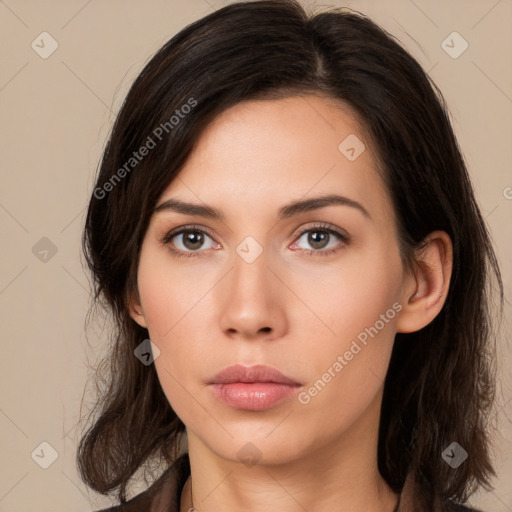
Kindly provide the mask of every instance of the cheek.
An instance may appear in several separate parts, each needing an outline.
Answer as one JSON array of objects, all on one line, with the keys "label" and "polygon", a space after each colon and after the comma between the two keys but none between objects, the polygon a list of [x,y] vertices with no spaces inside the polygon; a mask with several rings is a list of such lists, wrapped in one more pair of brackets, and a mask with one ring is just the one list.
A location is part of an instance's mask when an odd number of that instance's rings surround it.
[{"label": "cheek", "polygon": [[305,347],[311,366],[311,378],[302,403],[309,403],[312,411],[318,407],[318,413],[331,402],[344,404],[343,408],[335,408],[333,415],[355,414],[369,404],[383,383],[388,367],[394,340],[397,313],[403,308],[396,300],[399,296],[402,268],[399,253],[377,249],[373,251],[360,251],[356,255],[345,258],[339,270],[330,272],[330,280],[314,287],[308,297],[312,309],[318,312],[324,322],[330,329],[330,334],[324,335],[323,351],[319,351],[310,345]]},{"label": "cheek", "polygon": [[205,351],[204,340],[208,339],[206,316],[211,313],[211,306],[208,302],[208,291],[214,286],[216,279],[207,277],[207,273],[173,262],[166,252],[149,247],[141,252],[138,274],[138,289],[150,338],[160,351],[160,355],[154,362],[163,390],[171,404],[177,412],[184,408],[179,404],[186,404],[190,397],[184,390],[183,384],[189,389],[192,382],[197,384],[204,375],[198,375],[198,370],[211,363],[209,353]]},{"label": "cheek", "polygon": [[190,319],[196,314],[196,310],[201,308],[202,301],[215,282],[214,276],[208,273],[198,271],[196,266],[176,263],[165,250],[150,247],[142,251],[138,271],[138,288],[146,322],[153,341],[166,345],[176,336],[177,331],[186,324],[190,329]]},{"label": "cheek", "polygon": [[391,308],[390,313],[385,319],[386,330],[390,330],[394,325],[395,312],[392,307],[400,296],[402,277],[402,266],[398,250],[390,250],[373,243],[368,245],[374,250],[367,249],[350,252],[327,270],[323,269],[321,274],[310,276],[307,286],[301,276],[301,296],[305,297],[311,308],[330,329],[335,338],[346,341],[355,337],[363,330],[372,326]]},{"label": "cheek", "polygon": [[189,357],[199,336],[193,330],[196,323],[190,323],[193,319],[200,297],[196,298],[190,287],[184,286],[181,281],[176,282],[167,271],[161,271],[166,267],[156,264],[154,260],[141,258],[141,263],[139,269],[139,293],[150,338],[160,351],[159,355],[154,362],[160,384],[169,403],[175,412],[183,419],[182,413],[187,410],[187,404],[191,396],[184,390],[190,388],[189,381],[194,374],[194,357]]}]

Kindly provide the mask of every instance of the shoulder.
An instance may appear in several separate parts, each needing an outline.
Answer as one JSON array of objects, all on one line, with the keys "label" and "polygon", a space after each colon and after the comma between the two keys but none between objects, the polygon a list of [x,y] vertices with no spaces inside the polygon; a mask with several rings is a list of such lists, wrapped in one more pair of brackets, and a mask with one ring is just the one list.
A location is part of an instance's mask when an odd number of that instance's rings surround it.
[{"label": "shoulder", "polygon": [[140,494],[126,502],[121,504],[110,507],[106,509],[102,509],[96,512],[141,512],[145,510],[150,510],[152,499],[148,496],[143,495],[147,493],[145,492]]},{"label": "shoulder", "polygon": [[484,512],[479,509],[472,508],[466,505],[458,504],[450,501],[446,503],[446,511],[449,512]]},{"label": "shoulder", "polygon": [[179,511],[179,506],[182,488],[190,473],[190,468],[188,454],[186,453],[178,458],[149,488],[126,502],[104,509],[99,510],[96,512],[158,512],[163,511],[170,512]]}]

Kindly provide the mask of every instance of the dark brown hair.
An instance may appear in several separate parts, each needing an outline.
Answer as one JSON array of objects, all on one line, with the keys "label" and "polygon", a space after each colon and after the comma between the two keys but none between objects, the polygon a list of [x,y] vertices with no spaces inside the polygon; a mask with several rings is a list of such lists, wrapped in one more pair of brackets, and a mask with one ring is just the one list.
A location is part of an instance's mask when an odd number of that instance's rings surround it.
[{"label": "dark brown hair", "polygon": [[[414,252],[430,232],[444,229],[453,241],[453,271],[448,295],[442,311],[428,326],[413,334],[397,334],[385,385],[379,435],[378,464],[382,476],[396,493],[402,489],[407,475],[412,475],[418,486],[418,497],[431,504],[435,498],[464,502],[479,485],[490,488],[490,477],[495,475],[490,456],[489,416],[495,393],[494,335],[491,322],[491,292],[495,281],[502,305],[503,293],[500,273],[487,229],[477,205],[463,158],[452,130],[443,96],[419,65],[395,39],[362,14],[337,8],[309,16],[295,0],[275,0],[233,3],[187,26],[158,51],[134,82],[117,117],[103,155],[96,186],[89,205],[83,239],[85,256],[94,279],[95,295],[113,314],[117,328],[108,358],[102,364],[109,380],[99,393],[94,420],[80,442],[77,459],[82,478],[92,488],[104,495],[119,488],[119,499],[125,501],[128,481],[147,461],[173,462],[184,426],[170,406],[160,386],[154,365],[144,366],[134,355],[134,350],[149,334],[129,316],[128,300],[136,291],[136,275],[141,244],[158,198],[183,166],[204,129],[219,113],[244,100],[269,99],[302,94],[317,94],[351,106],[368,134],[378,158],[379,169],[389,189],[395,209],[404,265],[414,265]],[[468,459],[454,471],[440,455],[454,440],[468,452]],[[154,145],[139,159],[139,148],[150,146],[150,138]]]}]

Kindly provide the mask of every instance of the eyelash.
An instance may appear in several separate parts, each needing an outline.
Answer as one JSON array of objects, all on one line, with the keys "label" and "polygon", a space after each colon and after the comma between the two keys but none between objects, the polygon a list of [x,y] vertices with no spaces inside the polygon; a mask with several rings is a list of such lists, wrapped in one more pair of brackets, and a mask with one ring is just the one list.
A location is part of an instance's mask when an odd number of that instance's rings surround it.
[{"label": "eyelash", "polygon": [[[181,234],[189,232],[199,232],[207,235],[213,239],[213,237],[206,231],[202,228],[196,225],[188,225],[182,227],[175,231],[171,231],[165,234],[161,240],[161,244],[168,246],[171,251],[177,256],[186,258],[195,257],[203,257],[207,254],[205,250],[199,251],[183,251],[175,248],[170,244],[171,240]],[[326,224],[319,223],[301,231],[295,238],[295,240],[299,240],[304,234],[315,230],[333,235],[337,237],[347,246],[352,238],[349,235],[341,232],[333,228]],[[337,247],[324,250],[300,249],[301,252],[305,252],[309,256],[326,256],[337,252],[342,249],[338,246]]]}]

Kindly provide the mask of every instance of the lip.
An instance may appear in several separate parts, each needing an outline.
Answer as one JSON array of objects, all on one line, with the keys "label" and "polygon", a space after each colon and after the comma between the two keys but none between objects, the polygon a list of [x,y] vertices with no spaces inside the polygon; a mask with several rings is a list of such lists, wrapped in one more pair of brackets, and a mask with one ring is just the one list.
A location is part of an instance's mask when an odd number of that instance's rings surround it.
[{"label": "lip", "polygon": [[244,366],[240,364],[227,367],[218,373],[208,384],[217,384],[246,383],[270,383],[291,385],[294,386],[301,385],[300,383],[286,376],[278,370],[269,366],[263,365]]},{"label": "lip", "polygon": [[248,367],[241,365],[234,365],[224,369],[215,376],[208,384],[213,393],[221,400],[233,408],[256,411],[272,408],[291,396],[302,384],[286,376],[277,369],[263,365],[256,365]]}]

